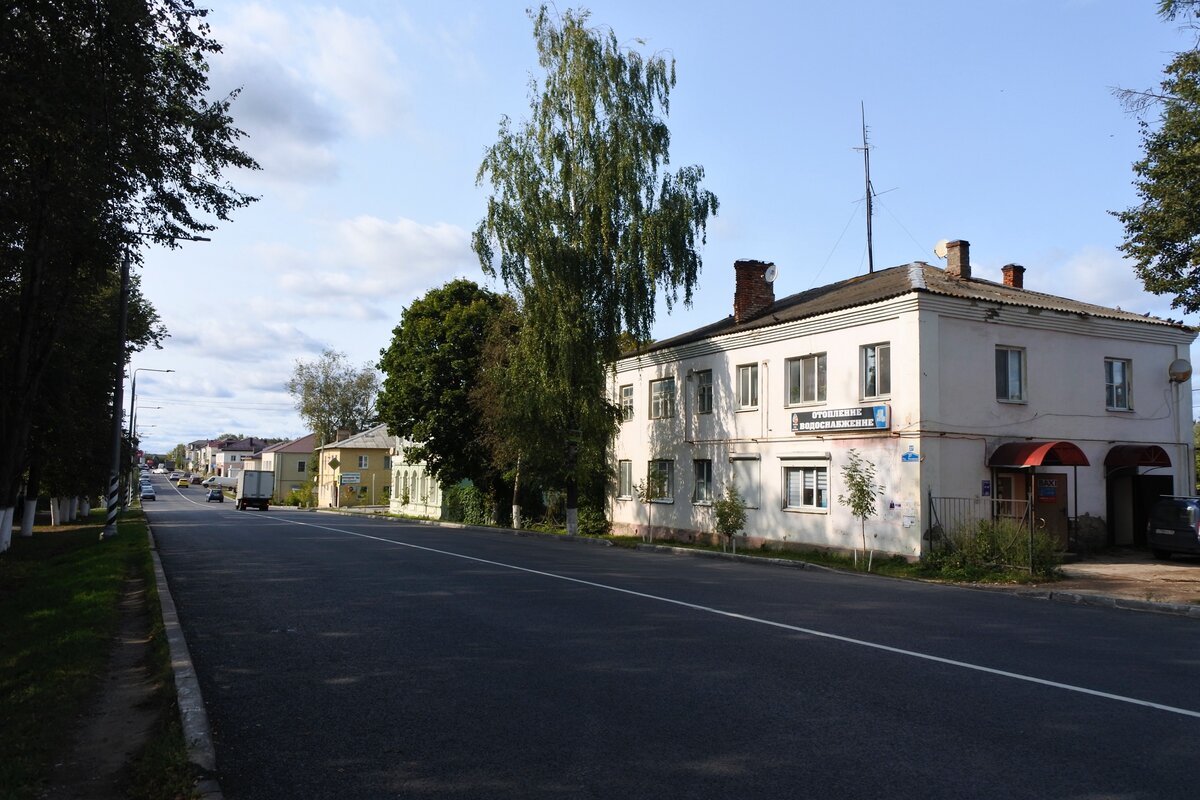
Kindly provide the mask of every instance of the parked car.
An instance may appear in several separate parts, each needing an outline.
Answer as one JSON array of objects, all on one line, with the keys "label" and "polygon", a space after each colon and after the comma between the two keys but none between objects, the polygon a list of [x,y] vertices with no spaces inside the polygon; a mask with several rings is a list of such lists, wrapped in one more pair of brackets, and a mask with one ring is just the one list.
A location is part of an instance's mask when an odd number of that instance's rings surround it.
[{"label": "parked car", "polygon": [[1172,553],[1200,554],[1200,497],[1172,496],[1163,496],[1152,507],[1147,526],[1147,541],[1154,556],[1160,559],[1168,559]]},{"label": "parked car", "polygon": [[186,478],[181,478],[176,483],[177,487],[182,488],[187,488],[189,485],[189,480]]},{"label": "parked car", "polygon": [[140,493],[140,498],[143,502],[149,500],[156,500],[156,493],[152,485],[142,485]]},{"label": "parked car", "polygon": [[221,488],[213,487],[208,490],[206,497],[206,502],[214,501],[219,502],[224,502],[224,494]]}]

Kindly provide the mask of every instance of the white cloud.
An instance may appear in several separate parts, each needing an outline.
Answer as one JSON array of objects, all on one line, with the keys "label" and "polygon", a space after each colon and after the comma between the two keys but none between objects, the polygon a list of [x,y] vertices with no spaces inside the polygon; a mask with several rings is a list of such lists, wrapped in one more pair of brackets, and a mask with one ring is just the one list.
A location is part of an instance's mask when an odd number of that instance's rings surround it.
[{"label": "white cloud", "polygon": [[1167,318],[1180,315],[1170,308],[1170,297],[1156,296],[1145,291],[1130,262],[1113,249],[1090,246],[1073,253],[1053,255],[1045,259],[1045,265],[1029,269],[1025,276],[1025,287],[1031,289],[1108,307]]}]

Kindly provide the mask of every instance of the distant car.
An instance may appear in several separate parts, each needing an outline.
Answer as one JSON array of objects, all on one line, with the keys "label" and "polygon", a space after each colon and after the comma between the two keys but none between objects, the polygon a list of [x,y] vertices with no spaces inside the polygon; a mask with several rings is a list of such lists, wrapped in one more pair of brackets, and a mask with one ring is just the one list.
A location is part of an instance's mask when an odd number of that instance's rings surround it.
[{"label": "distant car", "polygon": [[182,478],[182,473],[176,471],[172,471],[169,476],[169,480],[173,481],[177,481],[181,476]]},{"label": "distant car", "polygon": [[142,501],[152,500],[156,500],[156,493],[152,485],[142,485],[140,493],[140,497]]},{"label": "distant car", "polygon": [[164,467],[160,466],[153,469],[152,472],[156,474],[166,474],[168,470]]},{"label": "distant car", "polygon": [[224,498],[224,493],[220,488],[214,487],[209,489],[206,496],[206,502],[214,501],[219,502],[223,502]]},{"label": "distant car", "polygon": [[1153,555],[1159,559],[1167,559],[1174,553],[1200,555],[1200,497],[1171,496],[1161,498],[1153,505],[1147,525],[1147,541]]},{"label": "distant car", "polygon": [[190,483],[198,485],[202,483],[202,479],[199,475],[193,474],[190,478]]},{"label": "distant car", "polygon": [[176,483],[177,487],[182,488],[187,488],[189,485],[189,480],[185,478],[181,478]]}]

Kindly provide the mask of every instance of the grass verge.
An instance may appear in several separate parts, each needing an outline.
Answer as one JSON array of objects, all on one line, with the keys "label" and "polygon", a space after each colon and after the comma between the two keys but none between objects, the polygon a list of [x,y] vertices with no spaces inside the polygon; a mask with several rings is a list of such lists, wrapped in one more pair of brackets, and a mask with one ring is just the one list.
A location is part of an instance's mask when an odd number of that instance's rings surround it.
[{"label": "grass verge", "polygon": [[158,603],[146,525],[140,513],[129,513],[118,522],[118,535],[106,541],[99,540],[103,516],[94,516],[80,524],[35,529],[33,538],[14,537],[11,548],[0,556],[0,715],[0,800],[23,800],[40,796],[56,758],[70,745],[77,717],[85,711],[105,671],[119,620],[118,606],[127,577],[145,578],[152,622],[153,648],[151,669],[161,688],[155,695],[169,756],[151,755],[159,773],[181,765],[187,769],[186,780],[165,787],[160,779],[137,781],[138,765],[132,771],[136,778],[125,794],[132,798],[174,798],[191,796],[192,779],[177,721],[173,738],[170,734],[172,718],[177,718],[169,660]]}]

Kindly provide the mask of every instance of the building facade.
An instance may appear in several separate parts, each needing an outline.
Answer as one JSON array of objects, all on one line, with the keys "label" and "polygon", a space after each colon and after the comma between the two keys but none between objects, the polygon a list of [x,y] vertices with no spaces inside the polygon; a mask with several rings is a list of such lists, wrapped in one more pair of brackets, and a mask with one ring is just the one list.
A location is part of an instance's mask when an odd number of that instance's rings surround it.
[{"label": "building facade", "polygon": [[400,515],[430,519],[439,519],[443,516],[445,497],[445,492],[434,477],[429,474],[423,462],[409,461],[404,454],[404,448],[411,443],[405,440],[397,439],[392,455],[392,480],[389,513]]},{"label": "building facade", "polygon": [[734,315],[720,322],[652,345],[618,361],[609,391],[624,413],[613,454],[617,479],[609,500],[614,530],[630,534],[661,533],[687,538],[713,531],[712,502],[732,482],[749,507],[745,533],[754,541],[843,550],[861,547],[859,520],[839,501],[851,450],[873,465],[882,494],[874,517],[865,523],[868,548],[915,558],[928,549],[927,531],[960,519],[1011,516],[1052,532],[1065,548],[1085,530],[1114,544],[1137,544],[1143,539],[1147,507],[1156,495],[1194,491],[1188,353],[1196,332],[1181,324],[1026,290],[1020,265],[1005,266],[1002,282],[973,277],[967,241],[949,242],[946,270],[916,262],[774,300],[774,265],[753,261],[737,262]]},{"label": "building facade", "polygon": [[362,432],[318,448],[318,507],[370,506],[387,506],[390,500],[392,472],[391,460],[393,451],[398,445],[397,437],[389,435],[385,423]]},{"label": "building facade", "polygon": [[315,445],[316,433],[312,433],[291,441],[279,443],[263,449],[260,454],[261,468],[275,473],[273,502],[278,504],[284,502],[292,492],[301,489],[310,479],[308,472],[308,463]]}]

